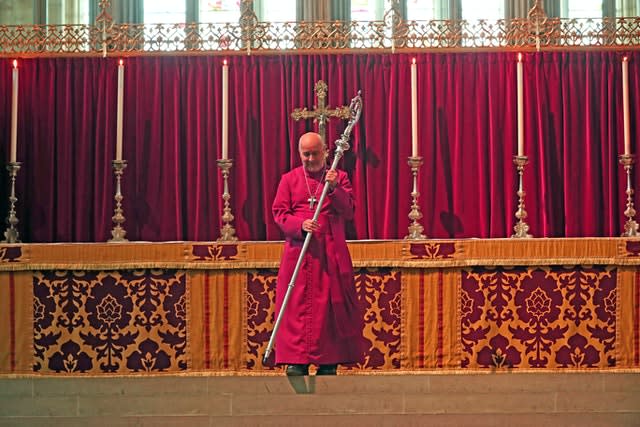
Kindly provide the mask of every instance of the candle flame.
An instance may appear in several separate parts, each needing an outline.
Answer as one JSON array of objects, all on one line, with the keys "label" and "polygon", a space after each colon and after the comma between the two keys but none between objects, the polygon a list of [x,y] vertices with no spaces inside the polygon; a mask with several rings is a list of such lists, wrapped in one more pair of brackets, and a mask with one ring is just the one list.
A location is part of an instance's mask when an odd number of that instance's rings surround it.
[{"label": "candle flame", "polygon": [[14,59],[13,62],[13,67],[16,68],[17,68],[18,64],[17,60]]},{"label": "candle flame", "polygon": [[416,58],[414,58],[416,57],[412,58],[412,64],[416,64]]},{"label": "candle flame", "polygon": [[122,66],[123,66],[123,59],[120,59],[119,61],[119,65]]},{"label": "candle flame", "polygon": [[223,65],[226,66],[227,64],[227,59],[224,59],[223,61]]},{"label": "candle flame", "polygon": [[626,56],[623,57],[623,62],[627,62],[628,61],[628,57]]},{"label": "candle flame", "polygon": [[522,53],[518,53],[518,62],[522,62]]}]

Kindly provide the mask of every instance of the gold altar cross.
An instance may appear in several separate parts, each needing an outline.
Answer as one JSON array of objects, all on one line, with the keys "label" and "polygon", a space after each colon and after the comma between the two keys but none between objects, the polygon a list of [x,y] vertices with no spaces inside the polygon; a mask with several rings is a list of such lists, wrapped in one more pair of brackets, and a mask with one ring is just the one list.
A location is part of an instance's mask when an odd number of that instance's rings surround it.
[{"label": "gold altar cross", "polygon": [[327,84],[322,79],[316,82],[314,89],[317,99],[317,106],[314,106],[314,110],[309,111],[306,107],[294,109],[290,116],[297,121],[301,119],[314,119],[314,122],[318,122],[318,130],[323,142],[325,142],[326,124],[329,119],[335,117],[345,120],[350,118],[350,110],[349,106],[342,106],[332,109],[326,107],[326,99],[328,88]]}]

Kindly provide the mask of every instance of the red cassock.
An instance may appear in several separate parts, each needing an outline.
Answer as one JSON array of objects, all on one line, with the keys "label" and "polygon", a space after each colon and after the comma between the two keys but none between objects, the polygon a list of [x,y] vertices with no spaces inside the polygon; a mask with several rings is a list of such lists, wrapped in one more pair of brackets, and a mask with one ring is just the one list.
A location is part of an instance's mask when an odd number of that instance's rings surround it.
[{"label": "red cassock", "polygon": [[[281,322],[275,343],[276,363],[315,364],[356,363],[362,361],[364,350],[362,305],[358,300],[354,283],[353,268],[345,237],[345,221],[353,219],[354,205],[351,184],[345,171],[338,171],[338,185],[325,199],[318,220],[321,229],[313,234]],[[320,199],[323,188],[324,172],[309,173],[301,166],[285,174],[281,179],[272,208],[275,220],[285,235],[285,245],[278,276],[276,291],[276,316],[280,311],[281,306],[306,236],[302,228],[303,220],[313,218],[316,206],[310,207],[310,198]]]}]

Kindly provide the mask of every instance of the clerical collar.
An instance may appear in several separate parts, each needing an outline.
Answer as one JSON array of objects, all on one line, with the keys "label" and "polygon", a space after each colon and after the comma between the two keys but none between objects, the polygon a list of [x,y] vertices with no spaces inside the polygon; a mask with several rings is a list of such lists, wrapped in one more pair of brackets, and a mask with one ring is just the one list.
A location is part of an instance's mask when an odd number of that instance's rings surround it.
[{"label": "clerical collar", "polygon": [[309,171],[305,168],[303,166],[303,171],[305,175],[316,180],[321,180],[326,172],[326,168],[324,168],[314,172]]}]

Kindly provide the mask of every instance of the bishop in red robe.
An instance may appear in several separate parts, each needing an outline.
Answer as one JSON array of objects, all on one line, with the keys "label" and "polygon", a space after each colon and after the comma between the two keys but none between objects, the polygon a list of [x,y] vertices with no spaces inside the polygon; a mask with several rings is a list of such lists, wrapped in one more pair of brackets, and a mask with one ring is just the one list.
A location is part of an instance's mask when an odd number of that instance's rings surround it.
[{"label": "bishop in red robe", "polygon": [[[319,134],[310,132],[300,138],[298,150],[303,164],[282,176],[272,207],[274,217],[285,237],[285,244],[278,276],[276,291],[276,315],[278,315],[307,233],[313,233],[310,242],[281,322],[275,341],[276,364],[288,364],[287,375],[307,375],[309,364],[319,365],[317,374],[335,374],[337,364],[361,362],[364,352],[364,341],[362,337],[364,314],[355,289],[352,264],[345,237],[345,221],[352,219],[354,212],[354,203],[351,184],[345,171],[328,170],[326,164],[327,150]],[[316,205],[322,193],[325,183],[330,186],[328,194],[324,201],[317,221],[313,221]]]}]

